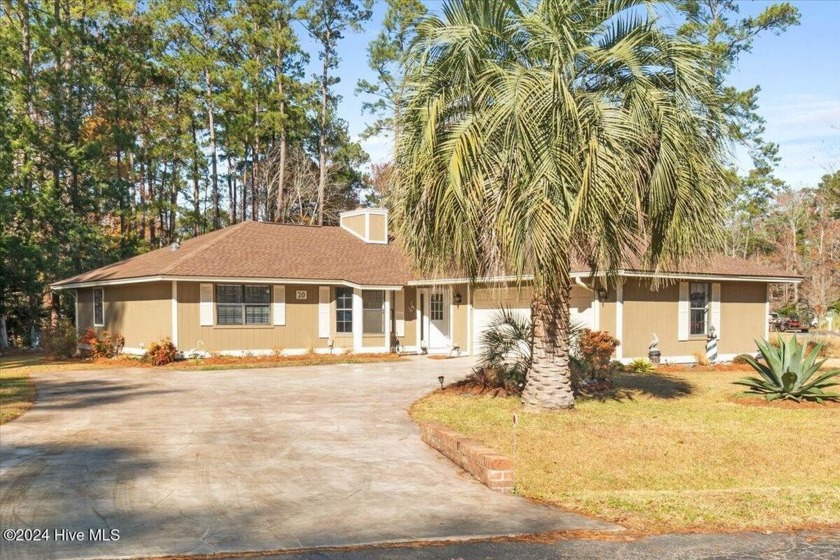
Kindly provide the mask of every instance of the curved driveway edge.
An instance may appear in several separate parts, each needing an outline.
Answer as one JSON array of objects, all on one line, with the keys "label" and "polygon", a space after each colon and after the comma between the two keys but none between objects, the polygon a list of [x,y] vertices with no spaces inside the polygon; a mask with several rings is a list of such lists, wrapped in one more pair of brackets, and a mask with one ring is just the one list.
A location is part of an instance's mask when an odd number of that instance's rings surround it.
[{"label": "curved driveway edge", "polygon": [[[0,427],[0,523],[3,529],[64,529],[57,539],[27,544],[3,542],[1,558],[124,557],[271,550],[423,540],[452,539],[573,530],[619,530],[617,526],[491,491],[462,472],[420,441],[419,431],[405,411],[413,401],[436,387],[438,374],[452,380],[469,370],[469,359],[437,360],[416,357],[404,362],[218,371],[126,370],[72,372],[38,375],[39,402],[22,417]],[[119,530],[119,541],[91,542],[90,529]],[[84,540],[67,541],[70,531],[84,531]]]}]

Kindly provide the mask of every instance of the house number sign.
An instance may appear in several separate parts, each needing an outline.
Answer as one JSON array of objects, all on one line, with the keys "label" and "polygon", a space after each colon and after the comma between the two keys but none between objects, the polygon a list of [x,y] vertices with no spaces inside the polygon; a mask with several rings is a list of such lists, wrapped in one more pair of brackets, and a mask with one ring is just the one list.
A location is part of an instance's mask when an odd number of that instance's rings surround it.
[{"label": "house number sign", "polygon": [[307,291],[305,290],[296,290],[296,299],[299,300],[306,300],[307,298]]}]

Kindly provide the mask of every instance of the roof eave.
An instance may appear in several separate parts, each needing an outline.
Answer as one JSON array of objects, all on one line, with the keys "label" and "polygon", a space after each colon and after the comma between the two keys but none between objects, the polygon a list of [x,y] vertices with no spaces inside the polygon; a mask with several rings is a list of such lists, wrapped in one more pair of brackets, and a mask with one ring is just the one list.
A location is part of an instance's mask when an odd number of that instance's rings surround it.
[{"label": "roof eave", "polygon": [[404,284],[365,284],[342,279],[311,279],[289,278],[248,277],[202,276],[152,275],[148,276],[105,280],[96,280],[76,282],[64,281],[50,285],[50,290],[57,291],[94,287],[99,287],[165,281],[207,282],[212,283],[234,282],[252,284],[268,283],[273,284],[327,285],[335,285],[363,289],[396,290],[402,289]]},{"label": "roof eave", "polygon": [[[728,274],[674,273],[657,273],[646,271],[620,270],[613,273],[617,276],[632,278],[653,278],[693,280],[714,280],[773,283],[799,283],[803,281],[803,277],[789,276],[771,276]],[[483,277],[472,280],[462,277],[410,280],[406,285],[413,286],[421,286],[474,283],[478,284],[517,281],[530,281],[534,279],[534,275],[510,276]],[[571,272],[569,278],[588,278],[592,276],[591,272]]]}]

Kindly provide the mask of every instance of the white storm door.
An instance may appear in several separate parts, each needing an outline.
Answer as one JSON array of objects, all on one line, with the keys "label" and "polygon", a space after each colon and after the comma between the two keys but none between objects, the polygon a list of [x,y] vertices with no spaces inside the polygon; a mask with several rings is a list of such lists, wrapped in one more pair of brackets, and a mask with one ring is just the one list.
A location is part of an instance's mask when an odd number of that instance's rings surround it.
[{"label": "white storm door", "polygon": [[451,346],[449,328],[449,311],[448,290],[436,290],[429,293],[428,315],[429,319],[428,323],[429,327],[428,331],[429,335],[429,351],[448,351]]}]

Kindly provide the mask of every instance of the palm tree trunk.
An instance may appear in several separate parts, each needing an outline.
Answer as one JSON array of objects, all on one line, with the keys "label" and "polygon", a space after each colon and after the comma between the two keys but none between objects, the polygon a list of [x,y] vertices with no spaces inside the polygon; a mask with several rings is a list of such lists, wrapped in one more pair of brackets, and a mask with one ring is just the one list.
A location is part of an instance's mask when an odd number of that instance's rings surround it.
[{"label": "palm tree trunk", "polygon": [[531,312],[534,336],[531,367],[528,372],[526,384],[522,396],[523,410],[531,412],[539,412],[550,410],[572,409],[575,404],[571,381],[570,360],[569,327],[570,318],[569,303],[571,288],[567,280],[555,293],[536,294],[531,305]]}]

